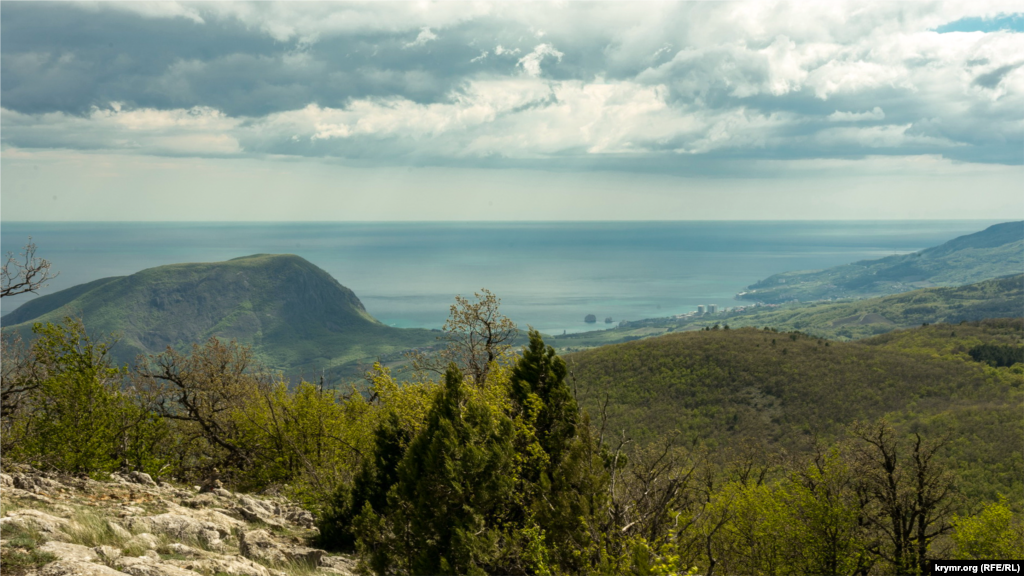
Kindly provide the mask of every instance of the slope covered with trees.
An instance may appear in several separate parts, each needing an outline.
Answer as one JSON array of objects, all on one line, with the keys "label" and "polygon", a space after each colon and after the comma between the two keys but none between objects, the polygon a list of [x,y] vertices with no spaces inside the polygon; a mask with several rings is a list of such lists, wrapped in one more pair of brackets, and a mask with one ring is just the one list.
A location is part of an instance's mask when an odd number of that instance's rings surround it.
[{"label": "slope covered with trees", "polygon": [[740,299],[770,303],[860,297],[899,293],[919,288],[937,286],[955,286],[1007,275],[1020,273],[1024,268],[1024,222],[1008,222],[992,226],[980,232],[956,238],[944,244],[907,255],[898,255],[871,261],[863,261],[819,271],[794,271],[774,275],[752,285],[738,295]]},{"label": "slope covered with trees", "polygon": [[988,493],[1020,494],[1024,489],[1024,461],[1020,452],[1007,452],[1002,447],[1019,444],[1024,432],[1024,364],[1000,368],[972,359],[969,350],[986,343],[1021,349],[1024,321],[1017,319],[953,325],[941,324],[896,332],[859,342],[836,342],[811,337],[801,333],[749,328],[708,330],[675,334],[603,347],[568,355],[584,407],[605,419],[607,428],[641,438],[654,438],[676,431],[686,439],[723,447],[743,441],[793,453],[808,451],[818,439],[833,438],[854,422],[885,418],[911,429],[954,435],[960,460],[974,489]]},{"label": "slope covered with trees", "polygon": [[184,348],[216,337],[249,345],[265,364],[292,374],[316,372],[412,348],[434,345],[436,333],[415,329],[406,330],[386,327],[368,314],[356,295],[321,269],[295,255],[254,255],[224,262],[168,265],[145,270],[130,276],[102,279],[32,300],[3,318],[4,331],[14,331],[28,339],[34,322],[57,323],[65,316],[80,317],[92,335],[118,334],[118,342],[111,347],[110,356],[120,363],[133,361],[138,354],[157,354],[167,347]]},{"label": "slope covered with trees", "polygon": [[[204,345],[147,355],[130,368],[112,365],[107,342],[92,340],[77,318],[33,325],[30,345],[4,332],[0,450],[5,465],[12,461],[66,474],[100,475],[133,470],[202,486],[285,493],[315,512],[319,546],[358,553],[362,571],[379,574],[798,574],[923,575],[927,558],[995,559],[1024,556],[1023,450],[1024,366],[1018,362],[1024,328],[1022,319],[936,324],[845,344],[771,329],[709,329],[595,349],[563,359],[534,331],[519,355],[510,348],[515,326],[497,312],[498,300],[487,291],[476,300],[458,299],[444,333],[445,350],[415,357],[408,380],[400,382],[380,363],[368,374],[367,388],[343,393],[303,382],[292,387],[261,365],[250,348],[212,338]],[[40,566],[42,555],[15,556],[8,544],[3,561]],[[128,545],[119,554],[139,554]]]}]

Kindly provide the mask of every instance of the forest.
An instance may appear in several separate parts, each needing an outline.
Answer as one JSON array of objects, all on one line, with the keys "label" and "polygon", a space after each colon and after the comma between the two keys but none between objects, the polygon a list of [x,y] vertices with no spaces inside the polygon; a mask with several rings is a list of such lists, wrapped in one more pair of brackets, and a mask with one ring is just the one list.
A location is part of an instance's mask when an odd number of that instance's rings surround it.
[{"label": "forest", "polygon": [[445,346],[439,353],[416,355],[403,382],[378,363],[362,386],[340,391],[319,380],[292,386],[257,363],[248,347],[214,339],[190,349],[140,357],[130,366],[110,362],[110,341],[93,341],[76,318],[36,326],[32,343],[3,336],[3,459],[41,469],[98,476],[132,469],[165,481],[193,484],[215,476],[236,491],[284,493],[315,513],[320,547],[357,553],[364,572],[384,574],[922,574],[929,558],[1018,558],[1024,556],[1021,490],[1020,414],[1024,365],[1005,361],[1019,352],[1020,319],[901,331],[862,343],[836,343],[767,329],[708,330],[601,348],[563,359],[532,329],[523,348],[515,348],[516,325],[500,314],[498,298],[486,290],[474,300],[458,298],[442,333]]}]

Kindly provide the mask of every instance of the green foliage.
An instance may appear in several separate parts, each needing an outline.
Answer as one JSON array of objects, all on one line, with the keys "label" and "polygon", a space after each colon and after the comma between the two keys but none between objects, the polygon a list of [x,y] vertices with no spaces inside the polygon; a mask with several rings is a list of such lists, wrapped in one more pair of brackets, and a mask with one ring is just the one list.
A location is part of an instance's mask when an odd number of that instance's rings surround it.
[{"label": "green foliage", "polygon": [[1015,514],[1008,506],[1005,498],[1000,498],[999,502],[989,502],[976,515],[953,519],[954,530],[953,539],[956,547],[953,558],[961,559],[1014,559],[1024,557],[1024,520],[1020,514]]},{"label": "green foliage", "polygon": [[604,496],[607,480],[598,446],[590,434],[589,420],[582,414],[566,381],[568,370],[565,363],[551,347],[545,345],[539,333],[531,329],[529,334],[530,342],[512,371],[510,382],[511,409],[515,424],[519,505],[514,519],[525,530],[541,530],[550,547],[551,561],[559,568],[571,571],[583,570],[593,559],[584,543],[592,538],[592,518],[605,505]]},{"label": "green foliage", "polygon": [[993,367],[1007,367],[1019,363],[1024,362],[1024,347],[1007,345],[981,344],[971,348],[968,352],[972,359],[979,362],[983,362]]},{"label": "green foliage", "polygon": [[369,563],[380,573],[436,574],[447,573],[468,574],[485,573],[484,569],[499,553],[500,526],[513,485],[510,477],[512,424],[510,419],[468,394],[460,371],[452,365],[445,375],[445,384],[427,417],[427,426],[412,441],[397,468],[397,480],[388,492],[385,515],[375,514],[368,501],[357,523],[367,527],[379,524],[376,530],[366,530],[360,537],[360,546],[369,552]]},{"label": "green foliage", "polygon": [[39,337],[33,344],[33,356],[40,367],[35,371],[41,378],[25,403],[24,412],[12,417],[10,433],[17,439],[9,455],[39,467],[77,473],[111,471],[123,465],[131,465],[139,469],[152,469],[160,463],[150,452],[163,431],[156,418],[120,389],[126,369],[111,367],[108,359],[109,343],[92,343],[79,321],[67,317],[62,324],[35,324],[34,331]]}]

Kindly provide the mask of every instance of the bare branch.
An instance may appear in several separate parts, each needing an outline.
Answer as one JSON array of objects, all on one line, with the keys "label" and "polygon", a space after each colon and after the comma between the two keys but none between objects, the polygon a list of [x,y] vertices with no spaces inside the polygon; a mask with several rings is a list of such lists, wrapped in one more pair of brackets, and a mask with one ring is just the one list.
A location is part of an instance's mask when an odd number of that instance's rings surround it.
[{"label": "bare branch", "polygon": [[7,252],[5,262],[2,268],[2,288],[0,288],[0,297],[11,296],[26,293],[35,293],[39,289],[46,286],[46,282],[56,277],[58,273],[51,272],[51,262],[35,257],[36,247],[29,236],[29,241],[17,257],[13,252]]}]

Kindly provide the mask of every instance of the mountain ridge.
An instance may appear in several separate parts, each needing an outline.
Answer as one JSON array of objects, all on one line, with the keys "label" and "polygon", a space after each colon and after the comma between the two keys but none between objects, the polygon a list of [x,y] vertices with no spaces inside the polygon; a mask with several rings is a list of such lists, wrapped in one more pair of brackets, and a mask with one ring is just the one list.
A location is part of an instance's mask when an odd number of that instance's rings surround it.
[{"label": "mountain ridge", "polygon": [[0,319],[4,328],[28,336],[33,322],[58,322],[65,316],[80,316],[93,336],[117,333],[120,340],[111,352],[118,362],[131,362],[137,354],[158,354],[169,346],[177,348],[203,342],[212,337],[237,340],[252,347],[270,367],[288,372],[330,368],[409,348],[430,345],[435,336],[428,330],[390,328],[371,316],[356,295],[323,270],[294,254],[256,254],[219,262],[174,264],[149,268],[127,276],[101,279],[33,300]]},{"label": "mountain ridge", "polygon": [[957,237],[943,244],[908,254],[891,256],[875,260],[865,260],[817,271],[793,271],[776,274],[747,287],[746,291],[738,293],[736,299],[772,303],[870,297],[895,294],[921,288],[962,285],[998,277],[1024,272],[1024,220],[997,224],[975,233]]}]

